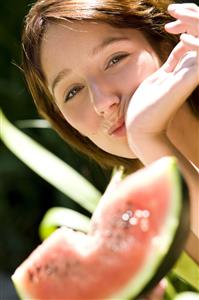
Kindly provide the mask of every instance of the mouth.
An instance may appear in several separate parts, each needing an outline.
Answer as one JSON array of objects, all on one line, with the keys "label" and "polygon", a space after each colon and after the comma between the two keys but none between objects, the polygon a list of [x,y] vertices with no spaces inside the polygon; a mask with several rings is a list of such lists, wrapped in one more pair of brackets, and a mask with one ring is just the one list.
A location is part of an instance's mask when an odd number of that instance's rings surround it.
[{"label": "mouth", "polygon": [[126,135],[126,129],[125,125],[124,118],[122,118],[119,120],[112,126],[110,128],[108,131],[108,135],[116,137],[121,137]]},{"label": "mouth", "polygon": [[[109,127],[108,131],[108,135],[114,137],[125,137],[126,135],[126,128],[125,121],[124,117],[128,108],[129,103],[131,98],[135,91],[133,91],[132,95],[127,98],[128,99],[124,101],[122,107],[121,106],[119,113],[118,111],[118,115],[122,116],[115,122],[114,121],[110,127]],[[115,119],[117,119],[116,117]]]}]

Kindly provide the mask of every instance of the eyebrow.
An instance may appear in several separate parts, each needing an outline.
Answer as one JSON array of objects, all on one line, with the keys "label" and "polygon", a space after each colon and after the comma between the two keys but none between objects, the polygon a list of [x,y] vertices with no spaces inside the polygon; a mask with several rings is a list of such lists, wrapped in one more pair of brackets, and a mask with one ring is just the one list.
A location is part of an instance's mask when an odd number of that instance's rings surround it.
[{"label": "eyebrow", "polygon": [[103,40],[102,43],[95,47],[92,51],[92,55],[96,55],[105,48],[109,46],[109,45],[114,43],[116,42],[125,41],[129,41],[129,38],[121,36],[119,37],[109,37]]},{"label": "eyebrow", "polygon": [[[121,37],[110,37],[106,38],[98,45],[92,50],[91,55],[94,56],[96,55],[105,48],[109,46],[111,44],[122,41],[129,41],[129,38],[119,36]],[[54,90],[58,83],[63,80],[63,79],[71,73],[71,69],[66,68],[62,70],[61,70],[54,79],[52,83],[52,91],[54,95]]]},{"label": "eyebrow", "polygon": [[54,79],[52,83],[52,91],[54,95],[54,90],[57,84],[61,81],[62,81],[62,79],[71,73],[71,70],[66,68],[62,70],[61,70]]}]

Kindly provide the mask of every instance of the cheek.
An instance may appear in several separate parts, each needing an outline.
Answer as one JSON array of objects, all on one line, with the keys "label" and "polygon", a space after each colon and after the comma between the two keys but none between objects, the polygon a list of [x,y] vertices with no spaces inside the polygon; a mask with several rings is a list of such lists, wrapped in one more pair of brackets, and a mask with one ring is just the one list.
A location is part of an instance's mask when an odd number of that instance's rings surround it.
[{"label": "cheek", "polygon": [[152,54],[146,51],[141,51],[143,52],[139,52],[134,55],[133,59],[126,70],[124,70],[124,74],[122,74],[122,78],[125,78],[125,86],[128,87],[133,85],[135,89],[136,88],[140,85],[143,80],[153,73],[160,67],[157,60],[152,56]]},{"label": "cheek", "polygon": [[155,58],[154,55],[149,52],[145,50],[140,50],[134,54],[131,60],[123,70],[115,77],[117,78],[114,83],[115,85],[120,87],[120,93],[125,97],[123,98],[128,100],[124,103],[124,113],[126,113],[127,108],[128,110],[128,105],[131,98],[133,94],[144,80],[157,70],[160,66],[158,59]]},{"label": "cheek", "polygon": [[64,117],[68,123],[82,134],[88,136],[97,132],[99,128],[99,121],[97,116],[91,105],[86,104],[88,105],[83,104],[85,105],[78,105],[78,107],[77,108],[75,104],[71,109],[71,107],[67,107],[61,110]]},{"label": "cheek", "polygon": [[145,51],[138,55],[136,64],[137,66],[137,72],[136,76],[143,80],[150,75],[156,71],[160,66],[160,65],[157,59],[152,53]]}]

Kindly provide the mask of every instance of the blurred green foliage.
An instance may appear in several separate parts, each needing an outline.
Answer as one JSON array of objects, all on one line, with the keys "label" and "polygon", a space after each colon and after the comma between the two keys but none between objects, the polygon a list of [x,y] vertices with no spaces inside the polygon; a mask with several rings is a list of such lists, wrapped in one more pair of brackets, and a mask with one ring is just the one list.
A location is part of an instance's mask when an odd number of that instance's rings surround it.
[{"label": "blurred green foliage", "polygon": [[[87,214],[83,209],[43,180],[34,173],[13,155],[0,140],[0,245],[0,272],[4,271],[12,273],[15,269],[40,242],[38,231],[39,225],[46,211],[50,208],[55,206],[59,206],[71,208]],[[38,119],[39,117],[27,89],[22,72],[18,66],[20,66],[20,48],[21,32],[23,24],[23,19],[32,2],[25,0],[12,1],[2,1],[1,6],[0,31],[0,106],[5,114],[11,122],[66,162],[74,168],[84,176],[102,192],[103,192],[109,180],[110,172],[103,170],[98,166],[85,157],[83,157],[65,144],[51,128],[34,128],[28,127],[20,120]]]}]

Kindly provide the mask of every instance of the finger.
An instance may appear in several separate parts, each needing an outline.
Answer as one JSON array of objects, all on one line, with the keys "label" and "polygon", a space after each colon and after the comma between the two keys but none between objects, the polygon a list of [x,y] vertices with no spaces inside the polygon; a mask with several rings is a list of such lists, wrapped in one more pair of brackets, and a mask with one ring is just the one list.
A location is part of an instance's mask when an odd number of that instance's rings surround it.
[{"label": "finger", "polygon": [[[162,75],[166,77],[161,83],[159,78],[156,84],[157,89],[160,94],[164,91],[164,96],[158,104],[156,104],[156,109],[160,104],[159,109],[164,110],[164,119],[160,120],[159,128],[165,128],[166,124],[168,124],[169,120],[176,112],[182,105],[195,89],[199,83],[198,70],[196,60],[196,51],[190,51],[185,54],[180,60],[173,72],[167,73],[165,72],[159,73],[159,77]],[[169,95],[172,95],[172,101],[168,103]]]},{"label": "finger", "polygon": [[176,21],[165,24],[165,30],[170,33],[175,34],[177,34],[185,32],[186,30],[187,25],[181,22],[183,21],[180,20],[176,20]]},{"label": "finger", "polygon": [[177,65],[184,54],[189,50],[190,50],[188,46],[186,45],[181,41],[175,46],[175,47],[170,54],[167,60],[163,66],[162,65],[161,69],[168,73],[173,71]]},{"label": "finger", "polygon": [[[183,101],[188,98],[192,91],[196,88],[199,83],[199,78],[197,60],[197,56],[195,51],[189,51],[183,56],[176,67],[168,78],[165,82],[165,86],[164,88],[166,89],[172,86],[175,86],[175,92],[179,95],[183,95],[184,100],[180,99],[182,97],[179,97],[179,104],[183,100]],[[178,102],[174,104],[174,108],[178,106],[175,106]]]},{"label": "finger", "polygon": [[185,5],[179,4],[174,4],[169,6],[168,8],[168,12],[174,17],[179,20],[165,25],[165,30],[166,30],[171,33],[176,34],[186,32],[193,35],[198,35],[199,33],[199,7],[196,5],[192,3],[188,4],[183,4]]},{"label": "finger", "polygon": [[199,20],[199,9],[198,9],[195,11],[188,9],[186,9],[181,7],[177,9],[173,8],[168,9],[169,14],[174,17],[181,20],[182,21],[190,23],[193,22],[197,26],[195,27],[199,27],[198,23],[197,23]]},{"label": "finger", "polygon": [[170,4],[168,7],[168,11],[169,11],[172,10],[170,11],[176,10],[180,8],[188,9],[192,11],[199,11],[199,6],[194,3],[177,3],[173,4]]},{"label": "finger", "polygon": [[188,50],[195,50],[197,54],[197,58],[198,72],[198,79],[199,77],[199,39],[188,34],[181,34],[180,39],[183,43],[185,47],[190,49]]},{"label": "finger", "polygon": [[195,50],[199,52],[199,38],[195,37],[194,36],[189,34],[183,33],[182,35],[181,33],[180,39],[184,44],[185,45],[191,50]]}]

